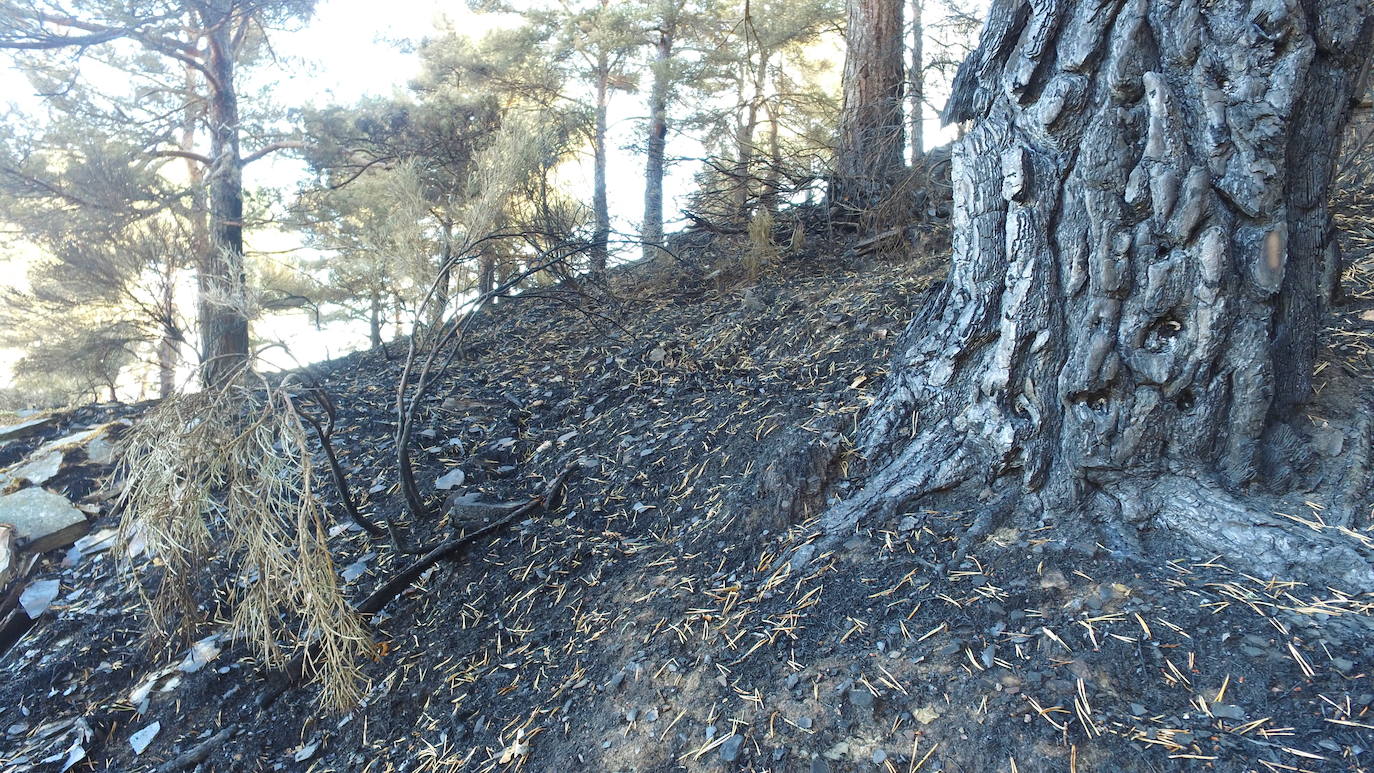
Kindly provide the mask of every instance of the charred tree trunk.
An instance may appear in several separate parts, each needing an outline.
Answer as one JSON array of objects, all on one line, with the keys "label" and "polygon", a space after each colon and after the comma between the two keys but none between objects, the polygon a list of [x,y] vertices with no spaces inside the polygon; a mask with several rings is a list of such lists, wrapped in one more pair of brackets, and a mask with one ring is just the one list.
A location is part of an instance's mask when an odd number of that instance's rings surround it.
[{"label": "charred tree trunk", "polygon": [[643,257],[647,260],[657,256],[663,241],[663,185],[667,131],[667,109],[672,78],[672,54],[677,8],[675,4],[667,3],[655,44],[655,59],[653,67],[649,109],[650,117],[647,141],[645,172],[645,204],[641,236],[643,244]]},{"label": "charred tree trunk", "polygon": [[1321,561],[1327,575],[1367,590],[1374,587],[1368,558],[1354,543],[1289,529],[1254,502],[1296,485],[1303,440],[1293,408],[1311,392],[1319,315],[1336,269],[1326,197],[1334,156],[1355,88],[1370,57],[1374,10],[1363,0],[1296,0],[1288,5],[1233,0],[1207,5],[1188,0],[1096,0],[1092,2],[997,0],[977,50],[961,68],[944,118],[972,124],[954,153],[955,249],[950,277],[906,331],[859,443],[872,472],[863,490],[824,515],[822,548],[867,516],[890,514],[914,499],[938,492],[974,495],[984,503],[977,524],[1016,514],[1035,516],[1127,552],[1139,551],[1141,531],[1152,528],[1265,571],[1304,571],[1304,563]]},{"label": "charred tree trunk", "polygon": [[610,69],[609,56],[603,52],[598,55],[595,72],[595,120],[593,144],[594,160],[594,187],[593,198],[594,230],[591,254],[591,270],[596,273],[604,272],[607,266],[609,233],[610,233],[606,175],[607,155],[606,149],[607,135],[607,119]]},{"label": "charred tree trunk", "polygon": [[848,0],[847,52],[843,77],[844,93],[832,200],[843,207],[866,209],[882,198],[903,166],[904,136],[902,102],[904,81],[902,0]]},{"label": "charred tree trunk", "polygon": [[249,345],[242,232],[243,206],[242,182],[243,166],[239,143],[239,124],[232,31],[232,4],[227,2],[209,3],[203,13],[207,51],[206,57],[209,98],[208,114],[211,140],[210,167],[207,173],[210,223],[208,248],[199,267],[199,311],[202,345],[202,380],[208,386],[218,386],[247,364]]}]

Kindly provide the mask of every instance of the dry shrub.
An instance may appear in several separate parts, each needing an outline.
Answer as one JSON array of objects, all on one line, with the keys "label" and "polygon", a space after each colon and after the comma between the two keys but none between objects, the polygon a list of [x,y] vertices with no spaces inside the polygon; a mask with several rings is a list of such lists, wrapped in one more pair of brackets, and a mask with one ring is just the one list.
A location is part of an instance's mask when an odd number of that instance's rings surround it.
[{"label": "dry shrub", "polygon": [[858,212],[858,233],[870,236],[876,236],[894,230],[904,231],[904,238],[885,240],[875,245],[878,256],[884,258],[921,257],[949,251],[949,214],[952,209],[952,187],[949,148],[945,146],[928,151],[919,161],[896,175],[881,197],[869,208]]},{"label": "dry shrub", "polygon": [[327,533],[306,433],[287,389],[263,384],[255,375],[244,373],[224,388],[169,397],[148,413],[123,438],[122,538],[142,535],[159,571],[150,591],[132,562],[128,573],[144,598],[154,634],[169,639],[173,634],[192,635],[203,622],[196,609],[206,589],[220,586],[231,608],[230,627],[233,637],[247,643],[270,666],[281,668],[296,650],[307,648],[306,669],[322,686],[321,704],[337,711],[354,705],[360,697],[361,675],[358,662],[372,644],[363,624],[344,598],[326,541]]},{"label": "dry shrub", "polygon": [[743,267],[748,281],[757,281],[761,274],[777,260],[780,254],[779,247],[773,240],[774,216],[767,208],[760,208],[753,214],[748,227],[748,249],[744,252]]}]

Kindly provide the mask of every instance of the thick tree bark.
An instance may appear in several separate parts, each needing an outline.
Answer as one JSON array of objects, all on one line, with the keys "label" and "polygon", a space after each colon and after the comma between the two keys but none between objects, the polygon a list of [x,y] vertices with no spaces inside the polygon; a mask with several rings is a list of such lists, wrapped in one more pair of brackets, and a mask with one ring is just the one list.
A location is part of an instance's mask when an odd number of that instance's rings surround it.
[{"label": "thick tree bark", "polygon": [[669,2],[665,7],[655,43],[655,58],[653,66],[649,105],[650,117],[647,140],[645,171],[645,203],[641,236],[643,244],[643,257],[647,260],[657,256],[663,241],[663,183],[666,149],[668,100],[673,77],[672,68],[673,39],[676,25],[677,5]]},{"label": "thick tree bark", "polygon": [[1353,89],[1369,61],[1374,12],[1365,0],[1228,0],[1207,5],[1188,0],[996,0],[979,48],[960,69],[945,120],[973,123],[954,151],[955,250],[949,279],[908,328],[859,442],[873,472],[863,490],[825,515],[823,547],[867,516],[889,513],[920,496],[954,489],[983,499],[980,527],[1017,510],[1074,526],[1126,553],[1137,549],[1140,530],[1157,527],[1264,571],[1281,572],[1311,559],[1348,584],[1374,589],[1368,558],[1353,545],[1287,529],[1247,500],[1298,486],[1304,442],[1292,409],[1310,394],[1319,314],[1337,270],[1325,197]]},{"label": "thick tree bark", "polygon": [[202,257],[199,269],[199,312],[202,346],[202,380],[208,386],[219,386],[246,365],[248,357],[248,334],[242,230],[243,210],[242,176],[243,166],[239,143],[239,123],[232,38],[232,2],[208,3],[202,17],[206,33],[211,149],[211,165],[207,173],[210,223],[208,249]]},{"label": "thick tree bark", "polygon": [[905,71],[904,61],[902,0],[847,0],[846,58],[843,77],[844,97],[835,163],[834,201],[844,206],[864,209],[880,200],[903,165],[904,137],[902,102]]},{"label": "thick tree bark", "polygon": [[911,149],[911,162],[914,167],[924,156],[924,53],[923,0],[911,0],[912,46],[911,59],[908,72],[908,118]]},{"label": "thick tree bark", "polygon": [[594,230],[591,254],[591,270],[596,273],[604,272],[607,266],[609,233],[610,233],[606,175],[607,153],[606,149],[607,135],[607,120],[610,67],[608,55],[603,52],[598,54],[595,72],[595,121],[593,142],[594,162],[594,185],[593,200]]}]

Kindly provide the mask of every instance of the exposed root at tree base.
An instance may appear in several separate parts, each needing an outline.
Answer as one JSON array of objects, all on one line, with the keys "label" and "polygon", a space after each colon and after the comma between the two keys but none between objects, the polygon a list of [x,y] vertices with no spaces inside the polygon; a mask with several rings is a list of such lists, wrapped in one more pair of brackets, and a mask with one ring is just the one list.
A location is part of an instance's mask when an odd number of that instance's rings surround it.
[{"label": "exposed root at tree base", "polygon": [[[1350,528],[1322,521],[1319,504],[1291,499],[1236,495],[1196,477],[1174,474],[1147,480],[1126,479],[1099,488],[1084,504],[1064,511],[1045,506],[1039,495],[1003,484],[1000,493],[973,480],[966,445],[953,449],[937,443],[913,443],[903,454],[873,476],[859,492],[831,506],[819,519],[819,536],[793,551],[789,562],[799,571],[819,556],[833,550],[866,520],[880,520],[914,507],[973,511],[973,521],[958,537],[956,556],[961,556],[998,526],[1045,529],[1056,539],[1072,542],[1087,536],[1120,557],[1136,560],[1148,554],[1147,544],[1182,542],[1203,553],[1222,557],[1258,576],[1291,577],[1363,592],[1374,591],[1374,539]],[[1311,510],[1307,518],[1294,514],[1304,504]]]}]

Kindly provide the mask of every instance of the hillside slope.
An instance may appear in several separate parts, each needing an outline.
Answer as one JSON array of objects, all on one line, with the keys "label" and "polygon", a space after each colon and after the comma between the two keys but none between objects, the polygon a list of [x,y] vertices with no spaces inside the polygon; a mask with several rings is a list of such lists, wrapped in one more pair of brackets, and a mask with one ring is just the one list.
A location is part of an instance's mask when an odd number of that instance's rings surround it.
[{"label": "hillside slope", "polygon": [[[589,314],[553,299],[504,303],[430,398],[418,456],[427,492],[436,476],[461,467],[466,490],[500,501],[529,498],[571,460],[586,460],[562,508],[491,537],[434,571],[372,621],[378,645],[364,704],[344,717],[320,713],[308,684],[268,702],[273,683],[239,647],[209,635],[193,653],[160,651],[141,640],[136,594],[118,581],[110,552],[81,557],[70,567],[52,553],[39,576],[61,579],[63,592],[50,611],[0,662],[0,771],[58,770],[80,750],[74,770],[446,771],[450,770],[761,771],[1374,770],[1374,598],[1242,574],[1210,556],[1158,555],[1145,563],[1111,555],[1087,536],[997,530],[959,553],[968,513],[915,510],[864,528],[802,577],[781,558],[812,536],[811,522],[826,500],[848,490],[846,440],[883,375],[889,349],[933,279],[930,267],[797,262],[746,290],[695,282],[649,283],[632,270],[615,278],[618,303]],[[376,350],[321,368],[340,410],[339,453],[372,515],[390,519],[402,510],[391,453],[392,387],[399,363]],[[405,561],[341,521],[333,541],[352,596],[365,595]],[[1345,352],[1328,375],[1361,370],[1362,322],[1353,316],[1331,339]],[[445,532],[463,525],[456,514],[420,531]]]}]

